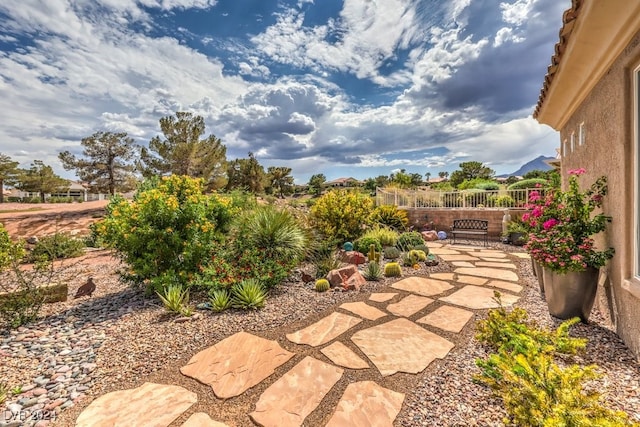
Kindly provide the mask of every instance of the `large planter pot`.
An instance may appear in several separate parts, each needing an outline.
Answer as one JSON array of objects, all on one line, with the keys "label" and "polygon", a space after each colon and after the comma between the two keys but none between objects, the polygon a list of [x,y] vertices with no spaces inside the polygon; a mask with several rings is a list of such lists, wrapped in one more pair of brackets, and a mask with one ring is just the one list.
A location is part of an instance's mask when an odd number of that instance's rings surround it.
[{"label": "large planter pot", "polygon": [[550,314],[555,317],[562,319],[569,319],[575,317],[579,317],[583,322],[587,322],[595,300],[597,288],[599,270],[594,268],[587,268],[587,270],[580,272],[557,273],[544,267],[544,285],[545,297]]},{"label": "large planter pot", "polygon": [[533,270],[539,284],[540,293],[544,298],[545,292],[545,287],[544,276],[543,267],[536,261],[532,259]]}]

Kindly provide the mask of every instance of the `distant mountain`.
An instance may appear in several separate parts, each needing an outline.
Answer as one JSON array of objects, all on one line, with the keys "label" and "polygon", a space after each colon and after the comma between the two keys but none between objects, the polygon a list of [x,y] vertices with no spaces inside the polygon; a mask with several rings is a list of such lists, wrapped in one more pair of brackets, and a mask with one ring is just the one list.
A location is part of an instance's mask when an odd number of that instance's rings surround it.
[{"label": "distant mountain", "polygon": [[522,176],[531,171],[536,170],[540,170],[547,171],[553,168],[544,162],[547,160],[551,160],[555,157],[546,157],[542,155],[532,160],[521,166],[519,169],[512,173],[499,175],[498,177]]}]

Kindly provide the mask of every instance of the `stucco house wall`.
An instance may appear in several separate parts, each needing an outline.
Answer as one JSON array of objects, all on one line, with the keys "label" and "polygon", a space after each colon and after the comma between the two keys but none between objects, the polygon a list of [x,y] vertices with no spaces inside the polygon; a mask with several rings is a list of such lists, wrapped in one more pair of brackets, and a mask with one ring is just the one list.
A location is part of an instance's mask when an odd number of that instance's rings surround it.
[{"label": "stucco house wall", "polygon": [[560,132],[561,146],[561,167],[566,185],[568,170],[583,167],[588,172],[580,179],[585,186],[602,175],[608,176],[610,192],[603,206],[605,213],[613,217],[613,222],[598,244],[615,247],[616,255],[602,271],[597,304],[601,311],[607,315],[619,335],[640,360],[640,155],[640,80],[640,2],[624,0],[571,0],[571,7],[564,12],[558,42],[555,46],[533,117]]},{"label": "stucco house wall", "polygon": [[[597,244],[615,247],[616,254],[604,269],[606,276],[602,274],[597,301],[598,307],[613,325],[619,335],[636,355],[640,356],[640,299],[623,288],[622,283],[633,275],[634,215],[634,169],[633,70],[640,65],[640,30],[560,130],[562,160],[561,167],[564,185],[566,185],[569,169],[586,168],[586,174],[581,177],[582,188],[589,185],[602,175],[608,176],[609,192],[603,205],[604,212],[614,218]],[[579,138],[582,128],[583,138]]]}]

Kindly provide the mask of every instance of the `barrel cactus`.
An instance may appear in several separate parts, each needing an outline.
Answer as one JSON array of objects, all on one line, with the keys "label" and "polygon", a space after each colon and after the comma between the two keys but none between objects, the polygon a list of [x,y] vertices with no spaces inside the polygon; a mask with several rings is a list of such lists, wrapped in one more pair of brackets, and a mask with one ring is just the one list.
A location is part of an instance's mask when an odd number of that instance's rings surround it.
[{"label": "barrel cactus", "polygon": [[321,292],[325,292],[329,290],[330,286],[329,281],[326,279],[318,279],[315,284],[315,287],[316,291]]},{"label": "barrel cactus", "polygon": [[385,265],[384,272],[385,277],[401,277],[402,273],[402,271],[400,265],[396,262],[390,262]]}]

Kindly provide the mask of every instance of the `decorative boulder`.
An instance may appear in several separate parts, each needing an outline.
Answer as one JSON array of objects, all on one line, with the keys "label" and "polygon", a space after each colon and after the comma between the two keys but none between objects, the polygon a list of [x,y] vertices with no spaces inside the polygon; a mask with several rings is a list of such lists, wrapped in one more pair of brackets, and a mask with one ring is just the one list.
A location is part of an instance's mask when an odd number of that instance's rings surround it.
[{"label": "decorative boulder", "polygon": [[355,251],[349,251],[344,253],[342,257],[342,261],[346,263],[353,264],[357,265],[364,264],[365,260],[365,256],[361,252]]},{"label": "decorative boulder", "polygon": [[351,265],[333,270],[328,273],[327,278],[332,287],[338,287],[347,290],[359,290],[366,282],[366,281],[355,265]]},{"label": "decorative boulder", "polygon": [[424,240],[427,241],[435,241],[439,239],[438,234],[436,231],[431,230],[429,231],[425,231],[421,232],[421,234]]}]

